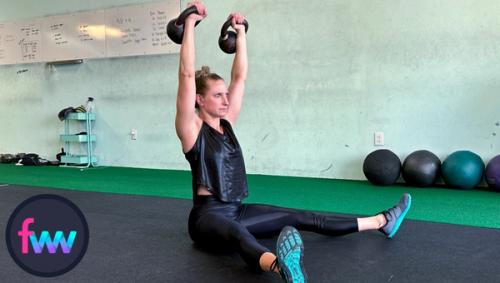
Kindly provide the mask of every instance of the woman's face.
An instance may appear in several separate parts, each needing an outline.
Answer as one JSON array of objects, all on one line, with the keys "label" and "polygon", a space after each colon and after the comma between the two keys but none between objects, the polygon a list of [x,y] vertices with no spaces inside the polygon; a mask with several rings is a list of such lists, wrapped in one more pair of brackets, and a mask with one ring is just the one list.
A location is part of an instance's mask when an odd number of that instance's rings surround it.
[{"label": "woman's face", "polygon": [[228,94],[228,90],[226,85],[223,80],[207,80],[207,90],[204,95],[197,94],[197,102],[199,106],[200,111],[204,111],[211,116],[220,118],[224,117],[227,113],[229,105]]}]

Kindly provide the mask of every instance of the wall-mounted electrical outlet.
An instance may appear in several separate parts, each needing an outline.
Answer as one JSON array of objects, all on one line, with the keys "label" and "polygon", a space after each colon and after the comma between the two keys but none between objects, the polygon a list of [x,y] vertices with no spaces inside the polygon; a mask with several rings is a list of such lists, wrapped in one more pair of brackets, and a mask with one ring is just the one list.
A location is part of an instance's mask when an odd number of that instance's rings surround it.
[{"label": "wall-mounted electrical outlet", "polygon": [[385,141],[384,140],[384,133],[382,132],[375,132],[374,135],[374,145],[377,146],[383,146]]},{"label": "wall-mounted electrical outlet", "polygon": [[137,136],[138,132],[137,134],[137,129],[131,129],[130,134],[131,141],[132,140],[137,140]]}]

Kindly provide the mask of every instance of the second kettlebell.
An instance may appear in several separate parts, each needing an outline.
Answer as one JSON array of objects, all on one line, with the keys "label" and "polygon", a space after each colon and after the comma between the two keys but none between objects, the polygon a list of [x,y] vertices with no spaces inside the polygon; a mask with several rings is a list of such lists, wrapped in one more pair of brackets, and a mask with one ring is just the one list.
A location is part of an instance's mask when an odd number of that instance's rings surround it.
[{"label": "second kettlebell", "polygon": [[[231,25],[232,18],[229,18],[223,25],[221,29],[221,33],[218,41],[220,49],[226,53],[231,54],[232,54],[236,52],[236,33],[233,31],[228,31],[228,29]],[[249,31],[248,30],[248,23],[245,19],[242,24],[245,26],[245,32]]]}]

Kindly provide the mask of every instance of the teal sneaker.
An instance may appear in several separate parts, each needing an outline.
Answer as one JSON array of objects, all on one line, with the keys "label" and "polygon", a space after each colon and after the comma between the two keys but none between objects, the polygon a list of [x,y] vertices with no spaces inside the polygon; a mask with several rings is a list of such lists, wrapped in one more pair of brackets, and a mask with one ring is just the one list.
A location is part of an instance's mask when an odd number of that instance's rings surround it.
[{"label": "teal sneaker", "polygon": [[303,283],[307,282],[307,277],[303,263],[304,246],[300,234],[294,227],[286,226],[282,230],[278,238],[276,250],[278,267],[281,275],[285,282],[290,283]]},{"label": "teal sneaker", "polygon": [[401,198],[398,204],[391,208],[382,212],[385,217],[387,221],[387,224],[378,230],[387,235],[387,238],[393,238],[399,228],[411,206],[411,194],[405,193]]}]

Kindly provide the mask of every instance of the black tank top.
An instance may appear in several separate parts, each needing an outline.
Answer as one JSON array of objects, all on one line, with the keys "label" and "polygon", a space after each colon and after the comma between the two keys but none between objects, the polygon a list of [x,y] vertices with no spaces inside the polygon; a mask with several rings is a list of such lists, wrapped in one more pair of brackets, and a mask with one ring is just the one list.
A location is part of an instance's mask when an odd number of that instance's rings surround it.
[{"label": "black tank top", "polygon": [[221,118],[220,123],[223,128],[224,135],[214,129],[204,122],[203,123],[196,141],[192,149],[185,154],[186,159],[189,161],[192,174],[192,180],[193,198],[196,198],[198,186],[203,185],[214,195],[222,201],[227,202],[241,201],[248,196],[248,191],[244,160],[240,146],[229,122]]}]

